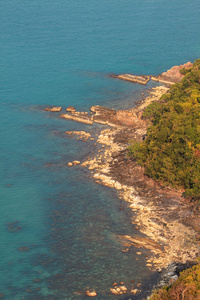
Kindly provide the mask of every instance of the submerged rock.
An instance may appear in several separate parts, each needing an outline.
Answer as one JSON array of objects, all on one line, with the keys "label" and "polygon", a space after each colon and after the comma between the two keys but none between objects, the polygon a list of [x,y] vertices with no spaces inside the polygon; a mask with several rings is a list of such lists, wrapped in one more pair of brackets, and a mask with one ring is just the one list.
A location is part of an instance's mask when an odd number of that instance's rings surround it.
[{"label": "submerged rock", "polygon": [[31,249],[25,246],[21,246],[23,247],[19,247],[18,250],[22,252],[27,252]]},{"label": "submerged rock", "polygon": [[133,289],[132,291],[131,289],[131,293],[135,295],[141,291],[137,289]]},{"label": "submerged rock", "polygon": [[91,134],[84,131],[66,131],[65,133],[72,136],[75,135],[79,136],[81,139],[86,139],[86,140],[91,137]]},{"label": "submerged rock", "polygon": [[7,229],[12,232],[15,233],[21,230],[22,228],[19,223],[18,221],[14,221],[16,222],[12,222],[5,224],[7,225]]}]

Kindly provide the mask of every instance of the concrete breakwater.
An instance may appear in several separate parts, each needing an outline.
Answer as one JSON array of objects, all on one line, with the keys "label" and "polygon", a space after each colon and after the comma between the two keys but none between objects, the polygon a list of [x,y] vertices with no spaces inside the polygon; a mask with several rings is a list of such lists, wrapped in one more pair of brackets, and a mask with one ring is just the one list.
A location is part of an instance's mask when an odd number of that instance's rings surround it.
[{"label": "concrete breakwater", "polygon": [[142,75],[138,76],[130,74],[126,74],[114,75],[115,74],[111,75],[111,77],[116,78],[123,80],[137,83],[141,84],[145,84],[144,85],[150,80],[150,76]]},{"label": "concrete breakwater", "polygon": [[180,82],[184,76],[181,72],[181,69],[189,69],[191,68],[193,64],[190,62],[188,62],[184,64],[179,66],[175,66],[170,69],[166,72],[164,72],[161,74],[157,76],[149,75],[139,75],[139,76],[131,74],[123,74],[115,75],[117,74],[112,74],[111,77],[116,78],[123,80],[137,83],[145,85],[149,80],[150,80],[163,83],[170,86],[171,85],[175,83]]}]

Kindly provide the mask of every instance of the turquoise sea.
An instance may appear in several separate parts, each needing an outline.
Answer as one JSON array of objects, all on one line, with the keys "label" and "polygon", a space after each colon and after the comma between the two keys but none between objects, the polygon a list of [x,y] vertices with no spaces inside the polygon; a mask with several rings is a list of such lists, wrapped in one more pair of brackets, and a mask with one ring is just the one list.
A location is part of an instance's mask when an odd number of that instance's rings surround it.
[{"label": "turquoise sea", "polygon": [[[14,2],[10,0],[0,0],[0,41],[1,51],[0,68],[1,72],[0,89],[0,214],[0,298],[8,300],[29,299],[67,300],[88,298],[82,293],[87,289],[95,289],[99,295],[95,299],[116,299],[108,293],[114,282],[123,281],[128,288],[135,288],[139,282],[143,292],[137,296],[121,296],[117,299],[143,299],[159,277],[157,273],[149,271],[145,264],[145,256],[150,254],[144,249],[139,260],[134,248],[128,253],[121,252],[122,247],[117,238],[118,233],[132,235],[137,233],[130,221],[132,214],[124,202],[119,199],[116,191],[95,183],[87,170],[80,167],[68,168],[66,162],[74,160],[84,161],[94,148],[92,141],[85,142],[66,136],[65,130],[85,130],[95,136],[105,127],[98,125],[89,126],[61,119],[56,114],[45,112],[42,108],[46,105],[53,105],[65,107],[72,105],[78,110],[89,111],[90,106],[98,104],[119,109],[133,107],[143,92],[157,84],[149,83],[145,87],[117,80],[109,77],[109,73],[158,74],[172,67],[200,57],[200,0],[142,0],[102,0],[98,1],[86,0],[18,0]],[[119,210],[122,203],[126,209]]]}]

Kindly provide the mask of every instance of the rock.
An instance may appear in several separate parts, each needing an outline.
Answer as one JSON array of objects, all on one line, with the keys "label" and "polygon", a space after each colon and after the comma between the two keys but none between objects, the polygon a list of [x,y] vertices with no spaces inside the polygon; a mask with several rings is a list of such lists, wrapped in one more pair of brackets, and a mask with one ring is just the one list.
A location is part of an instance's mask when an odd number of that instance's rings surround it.
[{"label": "rock", "polygon": [[120,251],[127,253],[125,252],[130,252],[130,250],[131,249],[127,248]]},{"label": "rock", "polygon": [[4,293],[0,293],[0,298],[6,297],[5,296],[5,294]]},{"label": "rock", "polygon": [[58,112],[60,112],[62,109],[62,107],[52,107],[50,108],[46,108],[45,111]]},{"label": "rock", "polygon": [[117,295],[125,294],[127,292],[127,288],[124,286],[115,286],[115,288],[111,288],[110,290],[112,294]]},{"label": "rock", "polygon": [[111,285],[116,286],[118,284],[115,282]]},{"label": "rock", "polygon": [[7,229],[12,232],[15,233],[21,230],[22,228],[19,223],[18,221],[14,221],[16,222],[7,223],[6,226],[7,224]]},{"label": "rock", "polygon": [[37,279],[33,279],[34,284],[35,283],[42,282],[42,279],[35,278]]},{"label": "rock", "polygon": [[97,295],[96,291],[92,290],[91,292],[91,290],[87,290],[85,293],[87,296],[92,297],[98,296]]},{"label": "rock", "polygon": [[77,165],[80,164],[80,161],[76,160],[72,162],[73,165]]},{"label": "rock", "polygon": [[121,236],[119,234],[118,238],[119,237],[123,243],[123,239],[126,245],[128,240],[131,246],[132,245],[139,248],[144,248],[149,249],[153,251],[158,254],[158,253],[160,254],[162,253],[162,249],[160,245],[156,242],[151,239],[144,237],[132,237],[127,235]]},{"label": "rock", "polygon": [[69,106],[66,110],[66,111],[71,112],[75,112],[76,110],[73,106]]},{"label": "rock", "polygon": [[71,167],[73,166],[73,163],[69,162],[68,161],[68,166]]},{"label": "rock", "polygon": [[184,75],[180,73],[180,70],[184,68],[187,69],[191,68],[194,65],[190,62],[187,63],[183,65],[173,67],[166,72],[163,72],[161,75],[157,76],[152,76],[151,78],[152,80],[161,82],[166,83],[172,84],[175,83],[180,82],[184,76]]},{"label": "rock", "polygon": [[112,155],[113,158],[115,158],[121,153],[117,152],[113,152]]},{"label": "rock", "polygon": [[127,290],[128,289],[124,286],[122,286],[120,287],[123,292],[126,292]]},{"label": "rock", "polygon": [[112,294],[117,295],[119,295],[119,293],[116,289],[112,288],[110,290]]},{"label": "rock", "polygon": [[19,247],[18,250],[22,252],[26,252],[30,250],[30,248],[23,246],[25,247]]},{"label": "rock", "polygon": [[137,255],[141,255],[143,253],[139,252],[136,252]]},{"label": "rock", "polygon": [[85,131],[66,131],[65,133],[70,135],[71,134],[79,136],[82,140],[83,139],[87,140],[91,135],[90,133],[86,133]]},{"label": "rock", "polygon": [[114,182],[116,183],[114,185],[115,189],[119,190],[122,189],[122,185],[118,182]]},{"label": "rock", "polygon": [[196,234],[196,240],[199,241],[200,239],[200,234]]},{"label": "rock", "polygon": [[130,291],[132,292],[131,293],[135,295],[136,294],[140,291],[138,289],[134,289]]}]

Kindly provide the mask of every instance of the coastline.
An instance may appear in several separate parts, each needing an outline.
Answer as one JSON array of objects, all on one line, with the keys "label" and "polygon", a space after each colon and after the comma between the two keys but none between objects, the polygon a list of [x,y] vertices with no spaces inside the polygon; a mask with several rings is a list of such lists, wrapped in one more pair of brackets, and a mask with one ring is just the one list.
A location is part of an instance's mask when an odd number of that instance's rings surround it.
[{"label": "coastline", "polygon": [[[90,108],[94,115],[88,117],[93,119],[91,121],[110,126],[101,131],[96,142],[103,147],[95,155],[80,163],[81,167],[87,167],[96,183],[104,185],[111,188],[115,188],[118,192],[118,197],[127,202],[130,208],[134,213],[131,221],[137,230],[144,235],[144,237],[121,235],[115,237],[121,244],[121,252],[128,252],[132,246],[139,248],[145,248],[151,250],[151,256],[146,259],[146,265],[150,270],[161,272],[160,281],[157,286],[162,286],[172,282],[178,278],[177,273],[177,268],[182,269],[195,261],[199,254],[200,248],[200,243],[197,237],[200,231],[200,226],[196,226],[199,219],[193,210],[190,204],[185,201],[181,196],[182,192],[160,184],[156,182],[144,175],[144,169],[128,156],[127,148],[131,140],[141,141],[147,133],[147,124],[141,118],[144,109],[152,102],[159,101],[160,97],[169,89],[165,86],[159,86],[149,91],[149,95],[139,106],[127,111],[117,111],[97,106]],[[82,131],[81,133],[85,142],[87,133]],[[76,115],[86,117],[86,113],[80,113],[76,112]],[[79,132],[70,132],[70,135],[79,135]],[[67,164],[71,167],[76,164]],[[80,121],[74,118],[75,121]]]},{"label": "coastline", "polygon": [[[154,270],[160,271],[165,268],[170,264],[175,262],[182,264],[195,260],[199,253],[200,246],[198,242],[195,242],[197,232],[191,226],[185,225],[194,215],[190,208],[190,205],[183,200],[181,196],[182,192],[162,185],[145,176],[143,168],[137,165],[132,159],[127,156],[127,146],[131,140],[141,141],[146,132],[147,127],[144,127],[144,123],[140,124],[140,119],[138,116],[138,128],[131,129],[129,128],[111,128],[102,130],[98,138],[97,142],[105,146],[101,153],[82,163],[81,167],[86,167],[93,172],[92,176],[97,183],[113,188],[117,189],[119,197],[124,199],[135,214],[131,221],[146,237],[139,239],[132,236],[120,236],[119,239],[127,249],[133,245],[139,248],[143,247],[151,250],[152,255],[147,261],[147,266]],[[135,114],[140,116],[140,114],[149,103],[160,99],[161,95],[167,88],[156,87],[151,94],[140,107],[134,109]]]}]

